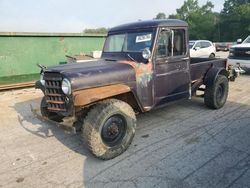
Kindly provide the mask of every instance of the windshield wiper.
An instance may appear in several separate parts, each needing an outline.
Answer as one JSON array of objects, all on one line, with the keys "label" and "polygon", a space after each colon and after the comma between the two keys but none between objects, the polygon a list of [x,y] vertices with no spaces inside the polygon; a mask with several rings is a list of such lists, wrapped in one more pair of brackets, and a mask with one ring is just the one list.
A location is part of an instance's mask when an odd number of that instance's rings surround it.
[{"label": "windshield wiper", "polygon": [[131,56],[131,55],[127,53],[127,55],[132,61],[136,62],[134,58],[132,57]]}]

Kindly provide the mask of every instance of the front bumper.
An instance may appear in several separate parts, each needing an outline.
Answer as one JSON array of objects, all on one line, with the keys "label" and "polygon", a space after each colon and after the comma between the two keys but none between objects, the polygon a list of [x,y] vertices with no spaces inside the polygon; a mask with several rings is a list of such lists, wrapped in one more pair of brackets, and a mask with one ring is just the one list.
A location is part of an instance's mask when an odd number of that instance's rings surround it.
[{"label": "front bumper", "polygon": [[77,130],[78,129],[74,126],[75,118],[74,116],[70,117],[68,117],[65,121],[64,119],[63,123],[59,123],[55,121],[54,121],[42,116],[39,109],[34,109],[31,105],[31,111],[36,118],[43,122],[50,123],[48,124],[54,125],[63,129],[66,133],[75,134],[76,134]]}]

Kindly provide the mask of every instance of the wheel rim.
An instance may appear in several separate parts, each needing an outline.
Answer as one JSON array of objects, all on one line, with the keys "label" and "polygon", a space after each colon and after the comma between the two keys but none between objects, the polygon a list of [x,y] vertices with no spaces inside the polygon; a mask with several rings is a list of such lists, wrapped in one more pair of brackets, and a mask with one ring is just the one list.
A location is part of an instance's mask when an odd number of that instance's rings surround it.
[{"label": "wheel rim", "polygon": [[125,118],[121,115],[119,114],[115,114],[117,115],[113,115],[106,120],[102,128],[101,135],[101,137],[104,143],[109,146],[112,147],[116,146],[116,145],[120,144],[124,137],[126,133],[127,125]]},{"label": "wheel rim", "polygon": [[219,103],[222,99],[224,95],[224,88],[222,84],[220,84],[217,89],[216,94],[216,98]]}]

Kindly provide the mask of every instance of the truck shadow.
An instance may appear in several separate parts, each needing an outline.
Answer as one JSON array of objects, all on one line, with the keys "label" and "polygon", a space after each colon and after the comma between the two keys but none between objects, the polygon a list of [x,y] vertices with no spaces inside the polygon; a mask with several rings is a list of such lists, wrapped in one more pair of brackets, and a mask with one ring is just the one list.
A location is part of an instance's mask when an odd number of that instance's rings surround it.
[{"label": "truck shadow", "polygon": [[[211,110],[205,107],[202,98],[195,98],[190,101],[179,101],[162,108],[153,111],[149,113],[141,114],[137,116],[138,120],[136,134],[134,139],[131,145],[127,151],[121,155],[109,161],[104,161],[94,158],[91,153],[87,150],[82,141],[80,133],[75,135],[69,134],[56,126],[44,122],[34,117],[30,109],[30,104],[34,108],[38,108],[40,103],[41,98],[37,98],[23,102],[16,103],[14,107],[17,112],[20,125],[28,132],[41,138],[45,138],[54,137],[69,149],[82,155],[83,156],[83,168],[81,174],[74,174],[76,181],[69,181],[68,185],[75,187],[79,186],[90,187],[150,187],[156,184],[159,187],[166,185],[172,187],[192,187],[178,175],[174,177],[167,174],[162,175],[156,173],[166,173],[162,168],[157,172],[155,164],[168,158],[168,156],[173,155],[178,149],[185,147],[193,147],[201,142],[204,133],[216,124],[225,128],[222,124],[225,121],[233,122],[229,114],[242,107],[248,111],[250,107],[245,105],[232,102],[227,102],[224,108],[217,111]],[[33,126],[28,126],[22,122],[27,122]],[[165,165],[163,168],[168,168],[167,161]],[[167,148],[169,152],[166,151],[164,155],[162,153]],[[138,164],[143,166],[138,168]],[[74,164],[80,166],[82,164]]]},{"label": "truck shadow", "polygon": [[[80,133],[75,134],[69,133],[68,132],[45,120],[44,121],[40,119],[39,119],[33,114],[32,109],[38,110],[39,108],[41,98],[38,98],[30,100],[24,102],[16,103],[14,107],[18,114],[18,120],[23,129],[30,133],[39,137],[45,139],[52,137],[54,137],[58,140],[69,149],[86,156],[90,156],[90,153],[83,147],[82,146],[82,141]],[[27,127],[27,123],[32,125]]]}]

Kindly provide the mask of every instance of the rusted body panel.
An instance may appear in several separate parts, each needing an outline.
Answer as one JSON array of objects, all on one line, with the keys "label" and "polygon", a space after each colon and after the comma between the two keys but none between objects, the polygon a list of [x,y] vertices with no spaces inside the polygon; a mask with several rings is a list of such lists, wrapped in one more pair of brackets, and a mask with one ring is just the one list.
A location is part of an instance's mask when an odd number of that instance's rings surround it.
[{"label": "rusted body panel", "polygon": [[128,64],[132,66],[134,68],[136,77],[136,83],[142,87],[147,87],[149,82],[152,80],[153,69],[153,65],[151,60],[146,64],[133,61],[118,61],[118,63],[124,64]]},{"label": "rusted body panel", "polygon": [[141,63],[133,61],[128,61],[122,60],[124,61],[118,61],[118,63],[131,65],[135,71],[136,81],[136,88],[135,92],[140,101],[140,102],[143,107],[143,111],[149,111],[152,107],[154,105],[153,96],[153,80],[152,82],[153,76],[153,64],[151,60],[148,61],[148,63]]},{"label": "rusted body panel", "polygon": [[117,84],[115,85],[105,86],[101,87],[93,88],[82,90],[77,91],[73,93],[74,106],[78,107],[81,106],[87,105],[101,100],[104,99],[131,91],[130,89],[131,88],[126,85],[121,84]]}]

